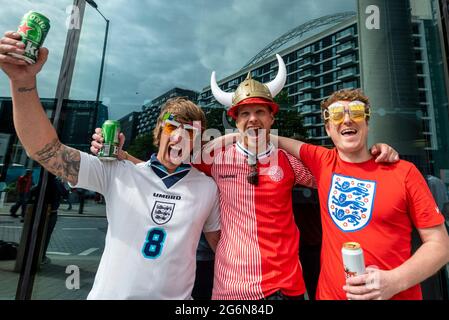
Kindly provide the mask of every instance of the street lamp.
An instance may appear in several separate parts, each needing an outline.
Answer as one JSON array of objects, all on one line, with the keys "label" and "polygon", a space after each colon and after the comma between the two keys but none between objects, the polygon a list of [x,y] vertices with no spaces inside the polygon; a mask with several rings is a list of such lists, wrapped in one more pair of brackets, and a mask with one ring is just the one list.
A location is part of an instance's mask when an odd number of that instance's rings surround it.
[{"label": "street lamp", "polygon": [[91,0],[85,0],[88,4],[96,10],[103,18],[106,22],[106,28],[104,41],[102,57],[101,64],[99,79],[97,91],[95,107],[94,112],[94,129],[97,125],[97,114],[99,106],[100,93],[101,89],[103,75],[105,56],[106,49],[108,36],[109,26],[110,21],[99,11],[98,6],[95,1]]},{"label": "street lamp", "polygon": [[[109,20],[99,11],[98,6],[95,1],[91,0],[84,0],[99,13],[106,22],[106,28],[103,48],[101,64],[99,78],[97,92],[95,106],[93,116],[94,125],[92,129],[94,129],[98,126],[97,120],[99,104],[100,94],[102,82],[104,66],[105,56],[106,49],[108,36],[109,26]],[[79,208],[78,213],[81,214],[83,213],[84,205],[84,196],[82,193]]]}]

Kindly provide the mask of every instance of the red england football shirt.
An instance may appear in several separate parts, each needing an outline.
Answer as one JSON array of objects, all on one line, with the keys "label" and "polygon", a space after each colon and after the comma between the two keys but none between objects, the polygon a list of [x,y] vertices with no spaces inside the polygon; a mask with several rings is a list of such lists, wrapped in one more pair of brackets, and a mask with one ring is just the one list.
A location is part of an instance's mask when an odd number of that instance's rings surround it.
[{"label": "red england football shirt", "polygon": [[[430,228],[444,223],[444,218],[438,209],[423,177],[413,164],[402,160],[391,164],[375,163],[374,159],[361,163],[349,163],[340,159],[336,149],[329,149],[304,143],[300,150],[300,158],[316,178],[320,200],[323,234],[321,258],[321,270],[317,292],[317,299],[346,299],[346,294],[342,288],[345,283],[345,275],[341,253],[343,243],[354,241],[360,243],[364,253],[366,266],[376,266],[382,270],[391,270],[403,264],[411,255],[411,240],[412,226],[419,228]],[[421,286],[417,285],[396,295],[391,299],[422,299]]]}]

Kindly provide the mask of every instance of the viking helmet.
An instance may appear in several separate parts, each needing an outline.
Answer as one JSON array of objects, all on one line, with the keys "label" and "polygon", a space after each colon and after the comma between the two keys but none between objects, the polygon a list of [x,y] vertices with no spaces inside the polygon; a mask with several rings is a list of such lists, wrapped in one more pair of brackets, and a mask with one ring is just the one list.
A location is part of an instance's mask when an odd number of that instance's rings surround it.
[{"label": "viking helmet", "polygon": [[281,91],[286,81],[286,74],[287,74],[285,65],[280,55],[276,54],[278,62],[278,73],[275,79],[266,84],[260,82],[252,79],[250,71],[247,76],[247,77],[238,87],[235,92],[225,92],[220,89],[216,81],[215,72],[212,72],[211,79],[211,89],[215,99],[227,108],[227,113],[235,119],[236,117],[236,112],[239,106],[247,104],[264,104],[270,106],[274,114],[278,111],[279,107],[273,100],[276,95]]}]

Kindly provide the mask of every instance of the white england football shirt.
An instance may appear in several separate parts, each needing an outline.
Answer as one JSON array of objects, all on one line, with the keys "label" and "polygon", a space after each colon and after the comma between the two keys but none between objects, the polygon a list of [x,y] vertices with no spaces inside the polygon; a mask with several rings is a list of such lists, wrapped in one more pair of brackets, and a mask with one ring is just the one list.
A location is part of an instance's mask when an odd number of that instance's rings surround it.
[{"label": "white england football shirt", "polygon": [[219,230],[219,210],[217,186],[212,179],[190,166],[184,166],[170,176],[153,164],[158,161],[154,157],[149,162],[135,165],[127,161],[102,162],[97,157],[81,152],[81,159],[78,184],[72,187],[94,190],[105,196],[108,227],[104,250],[91,292],[87,299],[190,299],[195,277],[196,260],[195,256],[201,232],[210,232]]}]

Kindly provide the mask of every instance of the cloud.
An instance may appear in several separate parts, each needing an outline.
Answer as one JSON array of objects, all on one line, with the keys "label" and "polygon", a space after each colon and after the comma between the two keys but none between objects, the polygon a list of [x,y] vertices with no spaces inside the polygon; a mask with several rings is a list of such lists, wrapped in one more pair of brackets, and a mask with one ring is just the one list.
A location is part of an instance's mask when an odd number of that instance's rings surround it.
[{"label": "cloud", "polygon": [[[355,9],[355,0],[254,0],[248,1],[234,0],[222,1],[200,0],[143,0],[125,0],[103,1],[97,0],[100,11],[111,21],[106,56],[101,98],[109,101],[110,118],[119,118],[132,111],[140,110],[141,105],[146,101],[153,99],[175,86],[200,91],[208,84],[211,71],[216,69],[218,78],[223,78],[237,71],[249,60],[268,44],[286,32],[307,21],[328,14]],[[0,30],[16,29],[21,16],[31,9],[45,13],[51,20],[51,30],[45,44],[51,50],[50,58],[39,78],[39,91],[42,97],[54,97],[56,88],[67,31],[65,25],[68,16],[65,11],[70,1],[47,0],[41,1],[18,1],[14,6],[5,0],[0,0],[1,13]],[[94,10],[87,5],[77,57],[70,98],[94,100],[96,96],[105,28],[105,20]],[[5,76],[0,74],[0,96],[9,96],[8,83]]]},{"label": "cloud", "polygon": [[[45,42],[45,46],[48,47],[51,53],[46,68],[45,75],[40,75],[39,91],[43,97],[54,97],[56,89],[64,46],[60,44],[65,42],[65,26],[66,17],[65,10],[66,6],[55,6],[51,0],[44,3],[41,1],[16,1],[13,6],[7,1],[1,0],[0,3],[2,20],[0,18],[0,33],[9,30],[16,30],[23,15],[32,8],[36,11],[44,13],[51,21],[51,25],[50,32]],[[9,96],[9,89],[8,82],[4,74],[0,74],[0,96]],[[58,32],[62,28],[64,32]]]}]

